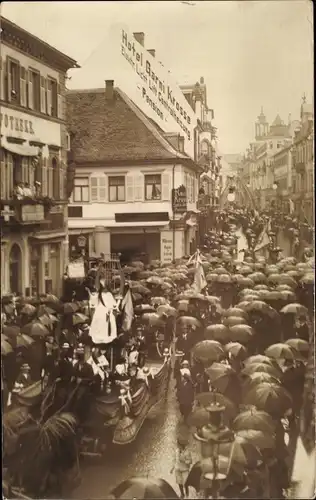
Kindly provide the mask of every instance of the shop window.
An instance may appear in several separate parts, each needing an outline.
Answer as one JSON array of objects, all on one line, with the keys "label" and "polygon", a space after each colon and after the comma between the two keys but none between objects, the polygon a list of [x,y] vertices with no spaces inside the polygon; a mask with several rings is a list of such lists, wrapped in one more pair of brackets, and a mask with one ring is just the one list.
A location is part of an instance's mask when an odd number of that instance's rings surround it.
[{"label": "shop window", "polygon": [[144,176],[145,184],[145,200],[161,200],[161,175],[159,174],[157,175],[146,175]]},{"label": "shop window", "polygon": [[125,201],[125,176],[110,176],[109,179],[109,201],[112,202],[121,202]]},{"label": "shop window", "polygon": [[89,202],[89,178],[87,177],[76,177],[74,180],[73,201],[76,202]]},{"label": "shop window", "polygon": [[20,66],[18,62],[19,61],[14,61],[8,58],[8,100],[14,103],[19,104],[20,100]]},{"label": "shop window", "polygon": [[30,108],[36,111],[40,112],[41,107],[40,103],[41,93],[40,80],[40,76],[39,72],[35,71],[36,70],[29,69],[28,95],[29,99],[29,108]]}]

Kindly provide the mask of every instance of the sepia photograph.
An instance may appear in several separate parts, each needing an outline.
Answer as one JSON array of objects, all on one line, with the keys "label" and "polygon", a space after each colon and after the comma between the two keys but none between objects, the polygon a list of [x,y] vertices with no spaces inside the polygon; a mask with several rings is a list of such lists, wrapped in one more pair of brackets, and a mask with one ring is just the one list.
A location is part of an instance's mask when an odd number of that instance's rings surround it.
[{"label": "sepia photograph", "polygon": [[313,3],[308,0],[182,0],[87,1],[2,1],[0,7],[1,349],[2,497],[6,500],[42,500],[308,499],[315,497],[315,442],[314,195],[314,62]]}]

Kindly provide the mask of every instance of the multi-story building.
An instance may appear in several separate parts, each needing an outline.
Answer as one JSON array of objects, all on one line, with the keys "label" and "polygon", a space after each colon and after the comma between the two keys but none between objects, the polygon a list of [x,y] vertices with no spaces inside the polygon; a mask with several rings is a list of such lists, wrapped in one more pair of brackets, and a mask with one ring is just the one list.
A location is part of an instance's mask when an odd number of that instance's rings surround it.
[{"label": "multi-story building", "polygon": [[294,132],[294,136],[292,150],[292,199],[295,211],[301,218],[306,218],[311,225],[313,225],[314,201],[313,202],[314,190],[314,153],[313,146],[314,122],[313,107],[305,102],[304,97],[301,109],[300,123]]},{"label": "multi-story building", "polygon": [[120,253],[122,262],[141,256],[149,260],[158,259],[166,263],[190,253],[194,250],[196,242],[196,207],[199,185],[199,178],[202,168],[184,152],[184,138],[178,134],[166,133],[152,120],[147,117],[119,88],[115,87],[113,80],[107,80],[104,89],[72,90],[67,93],[68,124],[71,143],[70,147],[76,168],[73,191],[68,211],[70,257],[76,258],[80,253],[86,255]]},{"label": "multi-story building", "polygon": [[60,292],[67,255],[65,242],[67,233],[67,133],[65,125],[65,85],[67,70],[78,66],[75,61],[3,17],[1,17],[1,56],[0,61],[1,105],[1,293],[16,293],[24,295],[32,295],[51,292],[56,294]]},{"label": "multi-story building", "polygon": [[217,128],[211,123],[214,118],[214,110],[208,108],[207,97],[207,89],[202,76],[199,81],[193,85],[181,85],[180,87],[187,101],[195,113],[197,120],[197,128],[195,154],[195,159],[203,169],[200,179],[200,188],[201,186],[199,205],[200,208],[217,206],[219,202],[220,188],[221,157],[218,153],[217,146]]}]

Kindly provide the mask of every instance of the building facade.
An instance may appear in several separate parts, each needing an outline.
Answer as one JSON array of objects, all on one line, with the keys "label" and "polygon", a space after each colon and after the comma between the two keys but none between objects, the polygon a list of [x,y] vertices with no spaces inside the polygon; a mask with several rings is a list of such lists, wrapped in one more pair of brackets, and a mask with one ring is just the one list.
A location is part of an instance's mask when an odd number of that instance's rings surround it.
[{"label": "building facade", "polygon": [[300,218],[305,219],[313,226],[314,216],[314,144],[313,140],[314,134],[314,122],[313,107],[305,102],[304,98],[301,108],[300,122],[294,132],[294,136],[292,148],[292,176],[293,180],[292,185],[292,198],[295,212]]},{"label": "building facade", "polygon": [[104,89],[72,90],[67,93],[68,124],[71,141],[70,145],[76,169],[73,191],[68,212],[70,258],[76,259],[82,253],[85,257],[94,255],[120,253],[122,262],[134,259],[161,260],[164,264],[190,253],[196,243],[196,207],[201,169],[183,150],[184,139],[178,134],[165,133],[151,120],[119,89],[114,86],[114,81],[108,80]]},{"label": "building facade", "polygon": [[67,233],[67,132],[65,124],[65,86],[67,70],[78,66],[75,61],[3,17],[1,23],[1,57],[0,61],[1,101],[1,277],[2,293],[15,293],[28,296],[49,293],[59,294],[67,256],[68,245],[65,244]]}]

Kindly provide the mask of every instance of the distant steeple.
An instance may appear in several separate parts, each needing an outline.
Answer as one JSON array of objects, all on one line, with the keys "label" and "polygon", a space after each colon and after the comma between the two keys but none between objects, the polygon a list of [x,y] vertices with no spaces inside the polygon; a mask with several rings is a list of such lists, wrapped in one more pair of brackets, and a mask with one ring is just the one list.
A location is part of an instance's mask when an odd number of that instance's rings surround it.
[{"label": "distant steeple", "polygon": [[256,140],[263,140],[266,135],[268,134],[269,126],[265,115],[263,110],[263,106],[261,106],[261,111],[256,123],[255,124],[255,136]]}]

